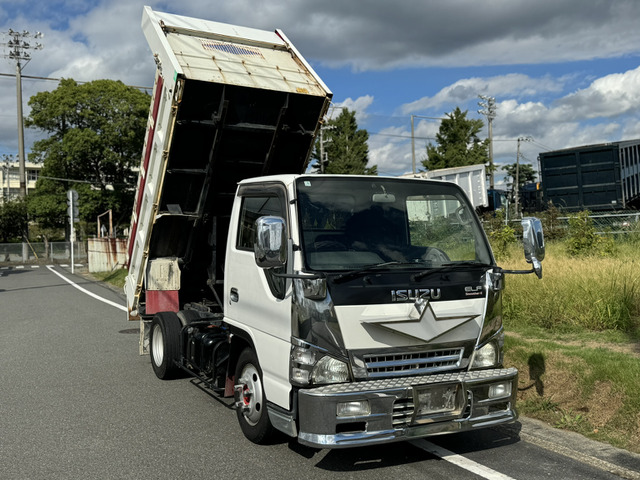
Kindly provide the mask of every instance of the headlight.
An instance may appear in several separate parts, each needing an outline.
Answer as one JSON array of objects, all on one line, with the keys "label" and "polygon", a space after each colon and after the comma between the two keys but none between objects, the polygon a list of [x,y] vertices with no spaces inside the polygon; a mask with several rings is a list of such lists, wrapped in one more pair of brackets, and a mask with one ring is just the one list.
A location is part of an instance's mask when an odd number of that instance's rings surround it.
[{"label": "headlight", "polygon": [[335,383],[340,383],[350,381],[350,374],[348,364],[325,354],[325,351],[318,348],[305,342],[297,341],[292,346],[290,361],[290,379],[293,385],[304,386]]},{"label": "headlight", "polygon": [[485,368],[495,366],[498,362],[498,350],[494,342],[489,342],[480,349],[476,350],[473,363],[471,368]]},{"label": "headlight", "polygon": [[312,380],[314,384],[325,384],[346,382],[349,381],[349,370],[347,364],[330,356],[324,356],[317,362],[312,371]]}]

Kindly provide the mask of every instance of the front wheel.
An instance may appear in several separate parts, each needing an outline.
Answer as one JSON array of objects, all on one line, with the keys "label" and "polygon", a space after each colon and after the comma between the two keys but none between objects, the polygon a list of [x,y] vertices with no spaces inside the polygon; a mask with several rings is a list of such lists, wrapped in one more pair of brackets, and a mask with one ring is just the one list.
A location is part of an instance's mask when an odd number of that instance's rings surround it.
[{"label": "front wheel", "polygon": [[255,352],[251,348],[247,348],[240,353],[235,372],[235,401],[236,411],[239,423],[245,437],[256,444],[262,444],[267,442],[273,434],[274,429],[270,422],[266,406],[266,398],[263,387],[262,374]]}]

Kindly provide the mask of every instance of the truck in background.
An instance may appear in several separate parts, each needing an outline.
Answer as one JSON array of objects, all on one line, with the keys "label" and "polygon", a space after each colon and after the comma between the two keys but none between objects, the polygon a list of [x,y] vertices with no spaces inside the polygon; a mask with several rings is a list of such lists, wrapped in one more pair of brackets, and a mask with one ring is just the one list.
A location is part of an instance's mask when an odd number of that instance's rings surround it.
[{"label": "truck in background", "polygon": [[[129,319],[140,322],[140,353],[149,353],[153,370],[161,380],[189,374],[217,395],[234,398],[237,417],[245,437],[261,444],[277,429],[312,447],[331,448],[368,445],[481,428],[516,420],[517,370],[503,367],[502,288],[505,271],[497,266],[473,206],[461,188],[450,182],[365,176],[303,174],[332,94],[282,32],[269,32],[157,12],[145,6],[142,27],[158,66],[129,239],[129,272],[125,284]],[[539,277],[545,246],[539,220],[523,219],[525,257]]]},{"label": "truck in background", "polygon": [[402,175],[403,178],[421,178],[453,182],[462,188],[469,198],[476,211],[480,213],[487,212],[493,212],[497,210],[504,209],[508,202],[508,196],[505,190],[487,188],[486,173],[486,168],[484,164],[456,167],[452,167]]},{"label": "truck in background", "polygon": [[620,210],[640,207],[640,139],[634,140],[584,146],[540,153],[539,157],[541,173],[542,197],[545,204],[551,203],[563,211],[572,212],[586,210],[596,212]]}]

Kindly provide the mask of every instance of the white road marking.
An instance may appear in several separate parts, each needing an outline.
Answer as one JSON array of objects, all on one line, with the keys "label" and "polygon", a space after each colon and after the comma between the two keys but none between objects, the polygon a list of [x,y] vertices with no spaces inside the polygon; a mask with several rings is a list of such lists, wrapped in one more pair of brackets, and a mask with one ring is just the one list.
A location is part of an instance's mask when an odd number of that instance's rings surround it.
[{"label": "white road marking", "polygon": [[491,469],[487,467],[448,450],[423,439],[409,441],[410,443],[419,448],[457,466],[488,480],[514,480],[513,478]]},{"label": "white road marking", "polygon": [[127,310],[126,306],[121,305],[101,297],[81,287],[72,281],[68,279],[60,273],[54,270],[52,266],[47,266],[48,269],[55,274],[71,285],[75,288],[92,297],[107,304],[115,307],[121,310],[126,312]]}]

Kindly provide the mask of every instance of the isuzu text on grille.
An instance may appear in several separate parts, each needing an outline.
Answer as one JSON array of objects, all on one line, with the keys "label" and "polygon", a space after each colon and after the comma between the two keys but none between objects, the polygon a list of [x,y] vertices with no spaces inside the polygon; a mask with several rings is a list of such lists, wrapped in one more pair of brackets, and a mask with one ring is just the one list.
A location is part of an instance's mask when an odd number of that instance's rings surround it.
[{"label": "isuzu text on grille", "polygon": [[438,287],[434,289],[405,289],[391,290],[391,298],[392,302],[414,301],[420,298],[425,299],[430,299],[437,300],[441,298],[441,291]]}]

